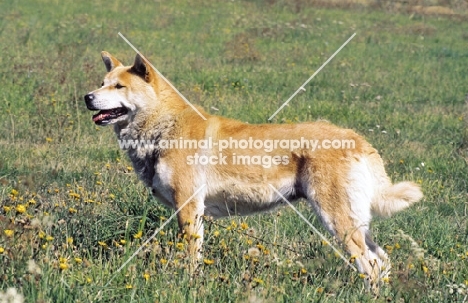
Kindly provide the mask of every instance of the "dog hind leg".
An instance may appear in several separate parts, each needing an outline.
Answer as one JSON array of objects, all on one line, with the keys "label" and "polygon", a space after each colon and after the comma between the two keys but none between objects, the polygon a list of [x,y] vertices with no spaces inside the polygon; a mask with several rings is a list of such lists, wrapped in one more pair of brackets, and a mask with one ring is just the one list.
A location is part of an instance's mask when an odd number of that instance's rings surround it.
[{"label": "dog hind leg", "polygon": [[[361,199],[364,195],[358,195],[349,196],[347,191],[343,188],[339,188],[335,186],[332,192],[328,189],[323,192],[315,191],[312,195],[308,195],[308,199],[324,225],[332,235],[336,236],[339,241],[343,244],[346,250],[355,261],[358,269],[361,273],[365,274],[365,283],[366,287],[376,294],[378,293],[383,270],[389,270],[388,258],[384,251],[376,244],[372,240],[368,232],[368,228],[371,219],[370,198],[365,201],[360,200],[356,201],[356,198]],[[353,203],[359,203],[357,208]]]}]

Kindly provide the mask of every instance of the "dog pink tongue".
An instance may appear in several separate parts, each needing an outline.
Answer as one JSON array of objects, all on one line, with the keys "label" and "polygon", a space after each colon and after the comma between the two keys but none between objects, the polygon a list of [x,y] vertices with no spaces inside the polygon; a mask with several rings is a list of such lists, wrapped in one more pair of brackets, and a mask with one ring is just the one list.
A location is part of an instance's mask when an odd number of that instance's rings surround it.
[{"label": "dog pink tongue", "polygon": [[110,116],[111,111],[109,110],[102,110],[97,114],[92,117],[94,123],[95,122],[100,121],[105,119],[109,116]]}]

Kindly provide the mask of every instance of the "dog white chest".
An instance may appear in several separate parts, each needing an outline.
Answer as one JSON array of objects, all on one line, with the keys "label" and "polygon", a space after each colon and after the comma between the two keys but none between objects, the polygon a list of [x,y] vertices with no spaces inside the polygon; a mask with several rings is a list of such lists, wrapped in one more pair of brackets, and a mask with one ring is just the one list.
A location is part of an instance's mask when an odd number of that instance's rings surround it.
[{"label": "dog white chest", "polygon": [[165,205],[173,208],[175,204],[174,204],[172,192],[173,192],[173,188],[171,182],[173,178],[173,171],[169,165],[164,161],[166,160],[160,159],[156,165],[155,172],[152,182],[152,190],[154,195]]}]

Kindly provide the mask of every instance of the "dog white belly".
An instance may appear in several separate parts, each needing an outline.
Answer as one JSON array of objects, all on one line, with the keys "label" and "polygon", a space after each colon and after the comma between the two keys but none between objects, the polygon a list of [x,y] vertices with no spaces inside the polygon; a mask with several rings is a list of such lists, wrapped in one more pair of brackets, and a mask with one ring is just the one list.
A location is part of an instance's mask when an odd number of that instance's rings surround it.
[{"label": "dog white belly", "polygon": [[[244,182],[224,182],[215,187],[208,184],[209,188],[205,200],[205,215],[216,218],[230,216],[244,216],[272,210],[280,205],[286,204],[283,199],[278,196],[268,183],[253,184]],[[287,199],[294,195],[293,179],[282,183],[282,187],[278,184],[272,184]]]}]

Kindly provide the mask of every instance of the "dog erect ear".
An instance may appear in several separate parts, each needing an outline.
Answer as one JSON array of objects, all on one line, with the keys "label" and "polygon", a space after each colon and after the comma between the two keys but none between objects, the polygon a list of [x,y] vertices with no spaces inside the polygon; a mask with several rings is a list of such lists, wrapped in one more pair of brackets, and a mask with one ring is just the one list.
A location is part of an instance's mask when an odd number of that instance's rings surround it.
[{"label": "dog erect ear", "polygon": [[138,54],[137,54],[133,65],[130,71],[144,79],[146,82],[150,82],[153,74],[152,69],[148,62],[144,59]]},{"label": "dog erect ear", "polygon": [[122,66],[122,63],[114,57],[109,53],[105,51],[102,51],[101,54],[102,59],[106,67],[107,71],[108,72],[112,71],[115,67]]}]

